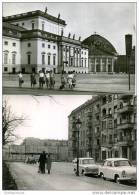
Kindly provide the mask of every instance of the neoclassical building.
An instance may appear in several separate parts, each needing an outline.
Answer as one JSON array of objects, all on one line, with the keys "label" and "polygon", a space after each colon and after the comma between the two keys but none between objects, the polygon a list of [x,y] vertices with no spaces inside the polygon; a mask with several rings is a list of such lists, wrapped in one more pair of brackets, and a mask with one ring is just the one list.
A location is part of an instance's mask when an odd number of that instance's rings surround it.
[{"label": "neoclassical building", "polygon": [[114,66],[117,58],[117,54],[116,50],[112,44],[105,38],[97,34],[94,34],[83,40],[82,44],[88,45],[89,49],[89,72],[96,73],[113,73],[114,71]]},{"label": "neoclassical building", "polygon": [[88,73],[88,47],[81,42],[80,37],[77,39],[75,39],[75,35],[71,36],[70,32],[67,38],[64,35],[64,30],[66,26],[66,22],[58,16],[58,17],[53,16],[47,13],[47,10],[44,12],[37,10],[30,12],[4,17],[3,18],[3,72],[6,73],[12,72],[13,73],[20,71],[24,73],[28,73],[33,71],[37,72],[40,70],[46,71],[47,70],[52,70],[56,73],[59,73],[63,70],[67,72],[70,71],[74,71],[78,73]]}]

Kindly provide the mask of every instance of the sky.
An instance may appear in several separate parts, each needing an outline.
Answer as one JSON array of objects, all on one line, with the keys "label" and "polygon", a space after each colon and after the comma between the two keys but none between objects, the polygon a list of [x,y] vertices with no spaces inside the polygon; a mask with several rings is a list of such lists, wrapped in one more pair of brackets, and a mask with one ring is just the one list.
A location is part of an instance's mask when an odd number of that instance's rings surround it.
[{"label": "sky", "polygon": [[3,16],[5,16],[23,13],[29,11],[39,10],[44,11],[47,5],[48,13],[57,17],[60,12],[61,18],[65,20],[67,24],[66,29],[64,32],[64,36],[67,36],[70,31],[71,35],[75,34],[75,38],[79,38],[80,35],[83,40],[96,32],[98,34],[106,38],[112,43],[116,50],[120,54],[125,54],[125,34],[133,34],[133,45],[136,45],[136,3],[131,2],[123,3],[114,2],[108,3],[109,2],[93,3],[95,2],[85,3],[78,2],[74,3],[70,2],[69,3],[59,2],[53,3],[47,2],[35,3],[37,2],[31,3],[11,3],[3,2]]},{"label": "sky", "polygon": [[44,96],[40,96],[20,95],[4,95],[3,99],[6,99],[8,103],[11,107],[12,112],[17,116],[21,116],[21,115],[25,116],[26,120],[23,125],[18,127],[15,129],[15,133],[20,139],[16,141],[16,144],[20,144],[25,137],[33,137],[43,139],[68,139],[68,116],[71,112],[73,110],[85,102],[89,99],[93,98],[92,97],[91,95],[64,95]]}]

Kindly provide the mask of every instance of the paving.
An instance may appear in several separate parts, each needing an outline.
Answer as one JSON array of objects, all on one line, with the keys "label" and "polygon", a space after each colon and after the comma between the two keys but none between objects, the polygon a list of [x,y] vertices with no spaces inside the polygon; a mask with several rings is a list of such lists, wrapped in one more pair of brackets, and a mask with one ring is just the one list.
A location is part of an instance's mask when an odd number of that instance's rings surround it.
[{"label": "paving", "polygon": [[121,184],[117,184],[112,181],[104,181],[103,179],[99,178],[92,177],[82,176],[77,177],[73,172],[73,167],[72,163],[60,162],[53,162],[52,164],[52,168],[51,173],[49,176],[47,173],[43,174],[38,173],[38,165],[31,165],[23,163],[18,162],[14,162],[9,164],[10,170],[15,180],[18,187],[18,190],[38,190],[61,191],[91,191],[107,191],[112,190],[117,191],[115,190],[122,191],[128,190],[132,191],[136,190],[136,186],[130,186]]},{"label": "paving", "polygon": [[[55,89],[51,90],[46,89],[45,85],[44,88],[42,94],[53,93],[57,94],[61,93],[66,94],[79,93],[100,93],[124,93],[131,94],[135,93],[136,89],[135,88],[135,75],[131,75],[131,82],[130,89],[129,91],[128,75],[126,74],[114,74],[110,75],[98,74],[80,74],[76,75],[76,87],[72,90],[70,90],[67,86],[64,90],[60,91],[59,89],[60,85],[60,75],[56,73],[55,77],[55,81],[56,81],[55,85]],[[11,89],[9,88],[13,88],[13,94],[15,89],[18,93],[22,92],[22,89],[25,94],[24,90],[28,90],[27,93],[30,94],[29,90],[40,91],[38,84],[38,82],[34,89],[31,89],[30,82],[30,75],[28,74],[23,75],[24,81],[23,87],[20,90],[20,92],[16,89],[20,87],[18,87],[18,78],[16,74],[15,75],[11,74],[3,74],[3,78],[2,83],[3,87],[3,91],[5,94],[12,93]],[[38,80],[38,75],[37,77],[37,82]]]}]

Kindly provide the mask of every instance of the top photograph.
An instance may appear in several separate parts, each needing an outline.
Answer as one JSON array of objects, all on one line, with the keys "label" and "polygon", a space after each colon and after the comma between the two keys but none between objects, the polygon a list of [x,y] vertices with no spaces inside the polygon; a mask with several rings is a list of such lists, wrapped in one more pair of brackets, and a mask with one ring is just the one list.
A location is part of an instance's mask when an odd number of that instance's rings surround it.
[{"label": "top photograph", "polygon": [[137,37],[136,28],[137,20],[136,16],[137,6],[136,2],[114,2],[104,2],[98,3],[94,2],[86,3],[70,3],[59,2],[55,3],[33,2],[2,2],[2,9],[2,80],[3,94],[22,94],[35,95],[58,94],[101,94],[105,93],[130,94],[136,94],[136,41]]}]

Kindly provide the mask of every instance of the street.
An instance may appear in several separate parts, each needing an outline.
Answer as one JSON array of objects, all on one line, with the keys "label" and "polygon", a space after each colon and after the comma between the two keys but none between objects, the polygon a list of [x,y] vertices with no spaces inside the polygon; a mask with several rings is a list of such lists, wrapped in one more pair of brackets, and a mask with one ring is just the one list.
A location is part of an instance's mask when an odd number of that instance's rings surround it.
[{"label": "street", "polygon": [[[47,90],[45,85],[43,89],[37,89],[39,88],[38,83],[35,87],[35,89],[31,89],[30,84],[30,74],[23,75],[24,83],[23,82],[23,87],[19,89],[18,84],[18,78],[16,74],[15,75],[11,74],[3,74],[3,93],[6,94],[31,94],[35,95],[56,94],[80,94],[101,93],[126,93],[130,94],[135,92],[135,75],[131,75],[131,88],[129,92],[128,79],[128,75],[124,74],[114,74],[110,75],[106,74],[77,74],[76,79],[76,86],[73,90],[69,90],[67,86],[67,88],[63,90],[59,90],[60,82],[60,75],[58,74],[55,75],[55,89],[53,90]],[[38,82],[38,76],[37,77],[36,76]]]},{"label": "street", "polygon": [[62,190],[69,191],[74,190],[83,191],[81,190],[90,191],[111,191],[109,190],[117,191],[115,190],[124,191],[132,191],[136,190],[136,186],[132,184],[117,184],[112,181],[104,181],[103,179],[95,177],[81,176],[76,176],[73,172],[73,167],[72,163],[62,162],[53,162],[52,165],[51,175],[46,174],[42,174],[38,173],[38,165],[24,164],[26,163],[16,162],[11,162],[13,163],[9,163],[10,170],[12,175],[13,176],[18,187],[18,190]]}]

